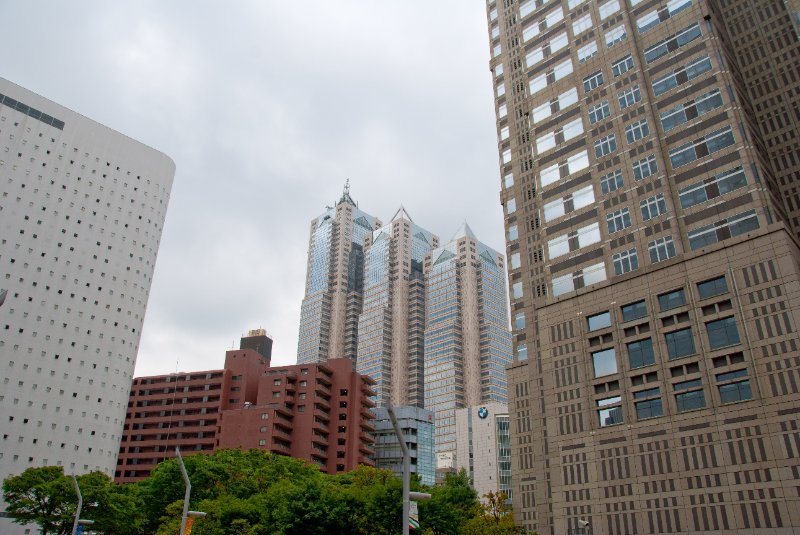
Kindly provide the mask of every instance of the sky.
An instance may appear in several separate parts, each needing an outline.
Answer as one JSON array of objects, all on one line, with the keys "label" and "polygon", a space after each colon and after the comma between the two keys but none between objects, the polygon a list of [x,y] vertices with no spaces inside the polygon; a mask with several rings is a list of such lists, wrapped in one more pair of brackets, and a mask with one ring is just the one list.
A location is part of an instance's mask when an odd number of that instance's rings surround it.
[{"label": "sky", "polygon": [[207,1],[203,0],[114,2],[105,0],[70,2],[3,0],[0,5],[1,76],[170,155],[177,166],[149,300],[135,372],[139,376],[223,367],[225,353],[250,329],[264,328],[273,339],[273,365],[295,363],[299,320],[304,290],[310,222],[341,196],[346,179],[359,208],[387,222],[402,204],[416,223],[448,241],[465,220],[481,241],[503,253],[504,238],[485,3],[478,0]]}]

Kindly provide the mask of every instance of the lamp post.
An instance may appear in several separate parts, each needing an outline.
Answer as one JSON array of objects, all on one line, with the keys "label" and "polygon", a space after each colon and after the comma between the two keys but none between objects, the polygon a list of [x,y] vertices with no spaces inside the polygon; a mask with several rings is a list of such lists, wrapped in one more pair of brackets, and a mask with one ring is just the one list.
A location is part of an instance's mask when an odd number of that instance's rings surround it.
[{"label": "lamp post", "polygon": [[410,496],[420,500],[431,498],[431,494],[415,492],[410,494],[410,454],[406,444],[404,436],[397,421],[393,406],[390,402],[386,408],[393,426],[396,437],[403,453],[403,475],[402,479],[403,485],[403,495],[402,493],[403,505],[402,521],[403,523],[403,535],[409,535],[409,526]]}]

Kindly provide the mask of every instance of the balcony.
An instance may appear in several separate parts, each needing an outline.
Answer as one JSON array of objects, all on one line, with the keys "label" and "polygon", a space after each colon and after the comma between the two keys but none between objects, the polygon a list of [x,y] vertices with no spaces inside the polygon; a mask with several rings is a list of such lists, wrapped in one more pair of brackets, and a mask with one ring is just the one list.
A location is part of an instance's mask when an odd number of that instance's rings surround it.
[{"label": "balcony", "polygon": [[372,444],[376,442],[373,436],[363,432],[362,432],[360,433],[359,434],[359,439],[363,442],[368,444]]}]

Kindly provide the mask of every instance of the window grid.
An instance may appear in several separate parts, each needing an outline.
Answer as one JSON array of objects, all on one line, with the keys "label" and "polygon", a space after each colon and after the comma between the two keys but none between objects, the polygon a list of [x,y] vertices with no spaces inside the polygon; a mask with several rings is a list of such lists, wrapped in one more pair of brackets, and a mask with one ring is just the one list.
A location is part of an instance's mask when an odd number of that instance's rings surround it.
[{"label": "window grid", "polygon": [[618,169],[600,178],[600,181],[602,194],[607,194],[623,187],[624,181],[622,171]]},{"label": "window grid", "polygon": [[615,78],[629,71],[634,67],[634,63],[632,57],[629,55],[623,58],[612,63],[612,73]]},{"label": "window grid", "polygon": [[618,93],[618,100],[620,108],[624,109],[637,103],[641,100],[641,96],[640,87],[636,85],[632,87],[622,91]]},{"label": "window grid", "polygon": [[638,181],[648,177],[654,175],[658,172],[658,168],[656,159],[654,155],[650,155],[635,162],[632,167],[635,180]]},{"label": "window grid", "polygon": [[612,261],[616,275],[621,275],[632,271],[638,269],[639,266],[637,253],[635,247],[626,251],[614,254],[612,257]]},{"label": "window grid", "polygon": [[608,234],[612,234],[628,227],[632,225],[630,214],[628,208],[624,208],[608,214],[606,216],[608,230]]},{"label": "window grid", "polygon": [[641,120],[633,123],[625,127],[625,131],[626,141],[629,143],[634,143],[648,135],[649,135],[649,125],[646,119]]},{"label": "window grid", "polygon": [[664,193],[659,193],[640,201],[640,209],[643,220],[648,220],[663,214],[667,212],[667,208]]},{"label": "window grid", "polygon": [[666,236],[655,240],[648,243],[648,247],[651,263],[654,264],[673,257],[677,254],[672,236]]},{"label": "window grid", "polygon": [[598,158],[605,156],[612,153],[617,150],[617,146],[616,135],[613,133],[596,140],[594,143],[595,156]]}]

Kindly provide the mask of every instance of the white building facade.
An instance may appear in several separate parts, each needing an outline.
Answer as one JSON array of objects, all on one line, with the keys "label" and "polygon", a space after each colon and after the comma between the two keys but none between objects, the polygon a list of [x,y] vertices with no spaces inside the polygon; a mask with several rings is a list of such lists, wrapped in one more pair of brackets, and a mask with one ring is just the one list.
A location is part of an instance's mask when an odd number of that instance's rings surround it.
[{"label": "white building facade", "polygon": [[502,403],[490,402],[485,404],[456,410],[456,456],[455,463],[458,470],[465,468],[480,499],[485,502],[484,495],[490,492],[496,493],[503,492],[507,495],[509,504],[512,498],[511,481],[511,466],[508,406]]},{"label": "white building facade", "polygon": [[0,385],[0,420],[3,434],[0,449],[0,479],[19,474],[29,467],[60,465],[68,475],[98,470],[113,476],[147,301],[175,169],[172,159],[161,153],[10,82],[0,78]]}]

